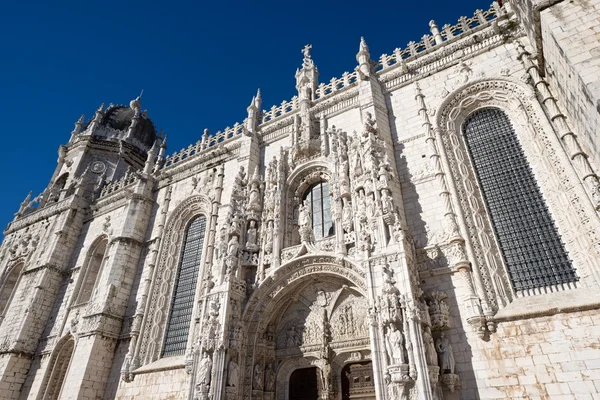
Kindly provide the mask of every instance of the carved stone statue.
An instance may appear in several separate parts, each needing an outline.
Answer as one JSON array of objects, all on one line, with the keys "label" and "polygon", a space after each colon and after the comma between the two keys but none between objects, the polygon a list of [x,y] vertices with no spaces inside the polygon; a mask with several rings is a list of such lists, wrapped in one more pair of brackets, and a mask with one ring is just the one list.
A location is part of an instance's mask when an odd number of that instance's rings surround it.
[{"label": "carved stone statue", "polygon": [[262,390],[263,388],[263,372],[260,363],[257,363],[254,368],[254,372],[253,387],[254,390]]},{"label": "carved stone statue", "polygon": [[309,204],[307,200],[304,200],[303,204],[300,205],[298,221],[299,227],[299,232],[301,241],[306,242],[311,242],[313,237],[312,224],[312,217]]},{"label": "carved stone statue", "polygon": [[250,223],[247,233],[247,235],[246,248],[251,250],[257,247],[256,240],[257,235],[256,222],[253,220],[251,220]]},{"label": "carved stone statue", "polygon": [[231,256],[237,257],[239,249],[239,240],[237,236],[232,236],[232,237],[228,243],[228,255]]},{"label": "carved stone statue", "polygon": [[200,362],[197,373],[197,385],[210,386],[211,379],[212,365],[212,360],[208,353],[209,352],[204,352],[203,357]]},{"label": "carved stone statue", "polygon": [[302,227],[311,227],[312,223],[312,218],[310,210],[310,205],[309,205],[307,200],[304,200],[303,204],[300,206],[299,219],[299,226]]},{"label": "carved stone statue", "polygon": [[391,364],[404,364],[404,340],[402,332],[392,323],[386,336],[386,346],[388,354],[389,359]]},{"label": "carved stone statue", "polygon": [[394,206],[392,197],[389,194],[388,190],[383,189],[385,190],[382,190],[382,198],[381,196],[382,207],[384,214],[393,214],[394,212]]},{"label": "carved stone statue", "polygon": [[354,231],[353,216],[352,205],[350,201],[344,199],[344,204],[342,214],[342,222],[343,228],[346,233],[350,233]]},{"label": "carved stone statue", "polygon": [[425,349],[426,354],[427,364],[431,366],[438,366],[438,361],[436,349],[433,338],[431,334],[427,328],[423,333],[423,337]]},{"label": "carved stone statue", "polygon": [[265,391],[269,392],[273,392],[275,387],[275,372],[272,364],[270,363],[269,363],[265,371]]},{"label": "carved stone statue", "polygon": [[259,185],[258,181],[253,181],[251,185],[250,191],[249,193],[247,209],[256,211],[260,210],[260,196]]},{"label": "carved stone statue", "polygon": [[436,342],[436,348],[438,352],[439,356],[441,373],[448,374],[454,374],[455,370],[455,362],[452,345],[451,345],[449,340],[445,336],[443,332]]},{"label": "carved stone statue", "polygon": [[232,387],[236,387],[238,386],[239,378],[239,367],[236,361],[232,358],[229,362],[228,366],[227,385],[228,386]]}]

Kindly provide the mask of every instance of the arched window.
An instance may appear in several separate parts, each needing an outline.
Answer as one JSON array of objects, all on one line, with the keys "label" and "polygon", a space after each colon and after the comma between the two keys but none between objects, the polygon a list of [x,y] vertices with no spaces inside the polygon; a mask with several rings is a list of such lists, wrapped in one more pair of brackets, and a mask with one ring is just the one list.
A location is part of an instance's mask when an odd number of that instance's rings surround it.
[{"label": "arched window", "polygon": [[8,273],[0,284],[0,320],[4,314],[14,294],[21,272],[23,266],[22,262],[12,267],[12,268]]},{"label": "arched window", "polygon": [[82,272],[84,275],[76,304],[85,303],[89,301],[102,265],[106,260],[107,239],[103,239],[93,247],[87,260],[87,264],[85,268]]},{"label": "arched window", "polygon": [[192,315],[196,288],[202,257],[206,225],[206,217],[201,215],[191,221],[186,231],[177,278],[175,282],[169,317],[167,325],[164,345],[163,350],[163,356],[171,356],[184,354],[187,342]]},{"label": "arched window", "polygon": [[58,344],[51,359],[45,381],[43,393],[43,399],[54,400],[59,398],[65,378],[74,350],[74,341],[73,337],[69,336],[68,339],[64,340]]},{"label": "arched window", "polygon": [[334,227],[331,215],[331,205],[329,193],[329,185],[325,182],[319,182],[308,189],[303,198],[305,200],[310,204],[311,209],[313,231],[316,240],[333,235],[334,233]]},{"label": "arched window", "polygon": [[485,108],[475,112],[465,122],[463,132],[466,142],[499,245],[513,285],[516,291],[545,287],[576,281],[577,277],[552,219],[508,117],[500,110],[493,108]]}]

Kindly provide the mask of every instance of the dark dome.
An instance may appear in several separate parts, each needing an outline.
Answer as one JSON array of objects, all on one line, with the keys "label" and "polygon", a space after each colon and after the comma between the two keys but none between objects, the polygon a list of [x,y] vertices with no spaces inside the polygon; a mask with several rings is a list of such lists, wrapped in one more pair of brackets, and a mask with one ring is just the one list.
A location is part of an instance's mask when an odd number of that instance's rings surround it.
[{"label": "dark dome", "polygon": [[[131,123],[135,113],[135,110],[129,107],[121,105],[113,105],[108,108],[104,114],[101,123],[104,126],[123,131],[127,131]],[[156,129],[152,121],[147,116],[145,111],[140,114],[137,125],[134,127],[133,137],[138,140],[146,146],[151,147],[154,143],[156,139]]]}]

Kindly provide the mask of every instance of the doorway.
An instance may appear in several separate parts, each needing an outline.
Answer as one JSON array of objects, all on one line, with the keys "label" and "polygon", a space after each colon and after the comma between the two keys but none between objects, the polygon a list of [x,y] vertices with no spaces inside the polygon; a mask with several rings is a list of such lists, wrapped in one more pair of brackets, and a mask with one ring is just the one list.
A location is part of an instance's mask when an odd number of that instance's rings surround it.
[{"label": "doorway", "polygon": [[296,370],[290,375],[289,394],[289,400],[318,400],[318,371],[317,367],[312,367],[310,368],[305,368]]}]

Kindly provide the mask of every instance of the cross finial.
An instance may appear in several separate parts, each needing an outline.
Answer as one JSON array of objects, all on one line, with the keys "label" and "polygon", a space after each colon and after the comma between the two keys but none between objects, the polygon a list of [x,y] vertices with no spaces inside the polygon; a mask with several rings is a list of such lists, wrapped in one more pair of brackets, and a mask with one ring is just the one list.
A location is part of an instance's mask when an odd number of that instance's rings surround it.
[{"label": "cross finial", "polygon": [[306,44],[302,50],[302,52],[303,54],[306,59],[310,59],[310,49],[312,49],[312,45],[308,44],[307,45]]}]

